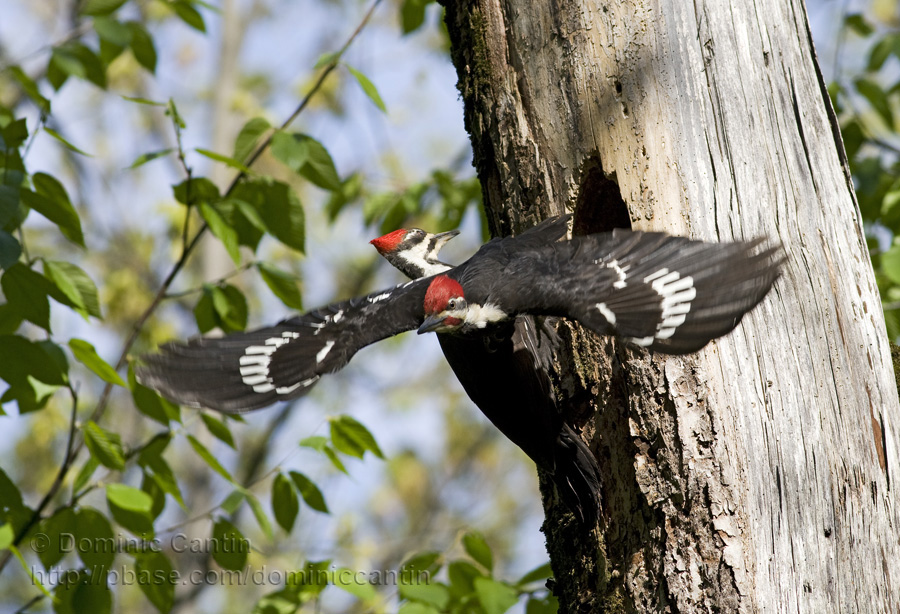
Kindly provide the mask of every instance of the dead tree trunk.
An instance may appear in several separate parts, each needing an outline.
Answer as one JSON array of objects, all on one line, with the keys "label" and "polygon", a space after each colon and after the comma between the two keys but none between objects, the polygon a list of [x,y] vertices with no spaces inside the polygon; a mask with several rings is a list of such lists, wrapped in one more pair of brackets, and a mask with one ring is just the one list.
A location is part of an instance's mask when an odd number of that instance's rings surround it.
[{"label": "dead tree trunk", "polygon": [[882,312],[835,118],[817,65],[802,0],[660,2],[633,0],[623,2],[471,0],[447,3],[447,19],[466,117],[493,233],[507,235],[563,209],[575,209],[577,234],[620,226],[662,230],[714,241],[765,235],[784,243],[789,260],[773,293],[731,335],[688,357],[656,357],[574,331],[559,376],[573,422],[580,425],[605,469],[604,527],[581,530],[548,495],[545,531],[562,612],[638,611],[661,612],[900,612],[900,510],[896,487],[899,412]]}]

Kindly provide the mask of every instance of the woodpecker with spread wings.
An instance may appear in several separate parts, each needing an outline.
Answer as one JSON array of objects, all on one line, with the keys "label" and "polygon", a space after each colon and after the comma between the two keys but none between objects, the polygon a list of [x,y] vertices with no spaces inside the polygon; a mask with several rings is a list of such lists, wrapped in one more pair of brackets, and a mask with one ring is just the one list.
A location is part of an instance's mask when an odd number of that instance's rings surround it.
[{"label": "woodpecker with spread wings", "polygon": [[616,231],[549,243],[535,233],[495,239],[482,246],[470,259],[451,270],[364,296],[322,307],[258,330],[214,338],[200,338],[163,345],[159,354],[145,356],[137,371],[139,381],[179,404],[231,412],[247,411],[304,395],[322,375],[340,370],[361,347],[410,330],[459,334],[494,328],[522,314],[571,318],[598,334],[617,335],[633,345],[668,354],[690,353],[734,329],[742,317],[765,297],[780,273],[780,248],[765,247],[762,240],[712,244],[659,233]]},{"label": "woodpecker with spread wings", "polygon": [[[559,341],[555,329],[542,317],[520,315],[495,325],[461,334],[440,333],[438,337],[445,358],[470,398],[490,421],[551,477],[561,498],[581,522],[593,524],[599,511],[601,477],[596,458],[580,436],[563,420],[549,374]],[[448,272],[453,267],[439,260],[439,251],[458,231],[436,234],[415,228],[394,231],[370,242],[386,260],[411,279]],[[540,245],[555,242],[566,235],[568,215],[546,221],[528,230],[521,240]]]}]

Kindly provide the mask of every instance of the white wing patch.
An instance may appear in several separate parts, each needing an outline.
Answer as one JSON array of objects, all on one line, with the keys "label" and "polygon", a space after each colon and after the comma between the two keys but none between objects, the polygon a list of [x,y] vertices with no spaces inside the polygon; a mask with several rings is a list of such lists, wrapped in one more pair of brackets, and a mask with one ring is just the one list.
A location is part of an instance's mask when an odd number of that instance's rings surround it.
[{"label": "white wing patch", "polygon": [[[299,333],[288,331],[283,331],[280,337],[272,337],[265,340],[263,345],[256,345],[245,347],[244,355],[239,358],[240,373],[243,383],[252,388],[255,393],[266,393],[274,390],[278,394],[283,395],[291,393],[298,388],[310,386],[319,379],[318,375],[290,386],[284,387],[275,387],[273,380],[269,376],[269,366],[272,354],[280,347],[299,337]],[[334,344],[334,341],[329,341],[317,355],[317,363],[322,360]]]},{"label": "white wing patch", "polygon": [[326,344],[316,355],[316,363],[318,364],[322,362],[336,342],[333,340],[329,340]]},{"label": "white wing patch", "polygon": [[621,289],[626,287],[626,273],[630,266],[629,264],[624,267],[620,266],[616,259],[610,262],[606,264],[607,268],[612,268],[616,273],[618,277],[617,281],[613,283],[613,287],[617,289]]},{"label": "white wing patch", "polygon": [[610,325],[615,326],[616,322],[616,318],[615,314],[606,304],[601,302],[595,305],[596,308],[604,318],[608,321]]},{"label": "white wing patch", "polygon": [[657,326],[657,330],[653,337],[635,338],[628,339],[631,343],[644,347],[651,345],[655,339],[661,340],[671,338],[676,331],[677,327],[683,324],[691,308],[691,303],[696,297],[696,290],[691,276],[683,277],[676,271],[663,268],[644,278],[643,283],[649,283],[661,298],[661,321]]}]

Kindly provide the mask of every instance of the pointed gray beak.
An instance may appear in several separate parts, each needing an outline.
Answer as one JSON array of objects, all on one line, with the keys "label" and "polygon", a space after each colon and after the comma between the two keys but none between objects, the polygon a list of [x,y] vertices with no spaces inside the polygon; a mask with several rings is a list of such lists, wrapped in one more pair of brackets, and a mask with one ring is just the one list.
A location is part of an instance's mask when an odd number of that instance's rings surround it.
[{"label": "pointed gray beak", "polygon": [[418,329],[416,334],[422,334],[435,331],[435,329],[439,328],[443,323],[443,318],[436,315],[431,316],[427,317]]},{"label": "pointed gray beak", "polygon": [[442,248],[447,242],[456,236],[460,234],[460,230],[452,230],[447,232],[439,233],[435,234],[436,244],[438,250]]}]

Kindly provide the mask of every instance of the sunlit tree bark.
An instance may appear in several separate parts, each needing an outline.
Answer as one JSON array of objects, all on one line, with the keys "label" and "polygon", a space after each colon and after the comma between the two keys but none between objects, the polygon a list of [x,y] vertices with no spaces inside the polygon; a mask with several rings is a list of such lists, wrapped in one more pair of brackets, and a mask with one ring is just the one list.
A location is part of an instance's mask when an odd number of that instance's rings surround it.
[{"label": "sunlit tree bark", "polygon": [[619,226],[667,231],[713,241],[764,236],[783,243],[788,260],[774,291],[732,334],[690,357],[653,356],[572,330],[558,375],[571,422],[579,425],[600,459],[604,474],[603,527],[578,527],[545,487],[546,535],[562,612],[633,611],[900,612],[900,550],[897,534],[898,403],[881,308],[838,129],[816,60],[801,0],[762,0],[758,2],[511,2],[474,0],[447,4],[447,21],[477,167],[493,234],[508,235],[556,212],[575,209],[575,233],[597,232]]}]

